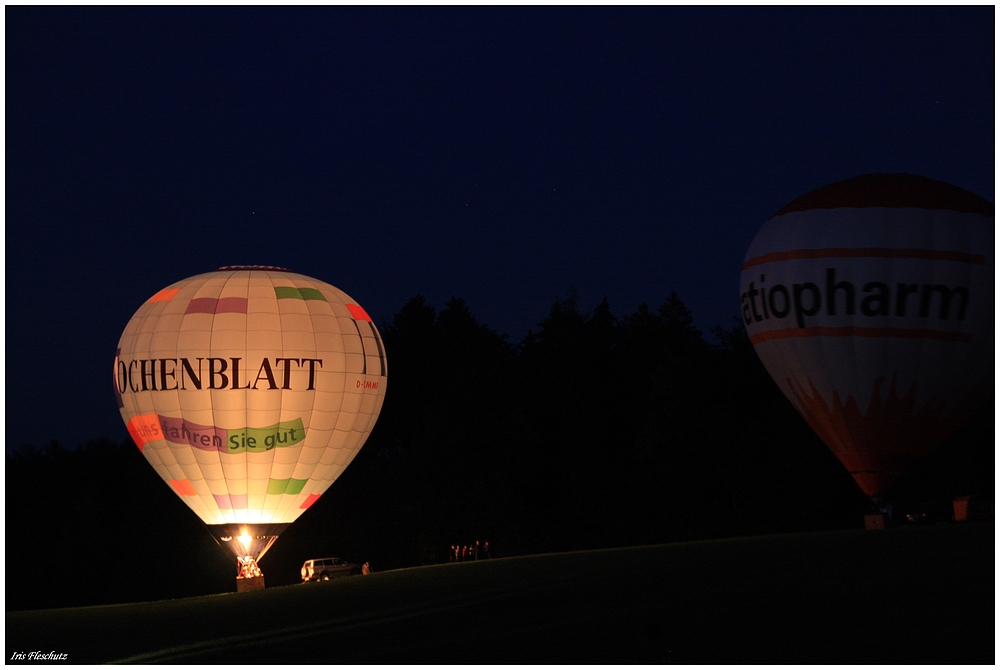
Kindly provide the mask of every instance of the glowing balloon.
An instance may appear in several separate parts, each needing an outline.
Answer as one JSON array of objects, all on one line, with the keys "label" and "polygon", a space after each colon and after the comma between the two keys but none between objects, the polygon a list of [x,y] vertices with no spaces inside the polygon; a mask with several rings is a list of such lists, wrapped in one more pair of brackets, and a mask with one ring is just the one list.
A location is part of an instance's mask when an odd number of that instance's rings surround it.
[{"label": "glowing balloon", "polygon": [[749,247],[740,278],[742,317],[756,352],[783,392],[869,495],[883,494],[892,482],[955,430],[992,390],[994,377],[994,205],[974,194],[942,182],[907,174],[870,174],[823,186],[789,203],[767,221]]},{"label": "glowing balloon", "polygon": [[382,341],[370,317],[350,296],[328,284],[278,267],[227,267],[179,281],[154,294],[137,311],[122,333],[114,363],[115,394],[130,435],[157,473],[239,559],[241,577],[260,576],[256,563],[282,530],[311,506],[343,472],[366,440],[378,416],[386,389],[386,358]]}]

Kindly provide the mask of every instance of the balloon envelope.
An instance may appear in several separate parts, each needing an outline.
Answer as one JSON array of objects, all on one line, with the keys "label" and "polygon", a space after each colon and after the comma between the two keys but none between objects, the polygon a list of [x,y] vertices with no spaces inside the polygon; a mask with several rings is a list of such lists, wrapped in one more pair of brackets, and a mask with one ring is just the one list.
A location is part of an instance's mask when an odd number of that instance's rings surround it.
[{"label": "balloon envelope", "polygon": [[748,248],[740,279],[742,317],[757,354],[783,392],[869,495],[884,493],[894,480],[954,431],[994,388],[994,205],[978,196],[942,182],[907,174],[872,174],[829,184],[792,201],[768,220]]},{"label": "balloon envelope", "polygon": [[256,555],[285,527],[312,505],[342,473],[365,442],[379,414],[386,389],[386,359],[380,335],[366,312],[348,295],[327,283],[278,268],[253,266],[224,268],[179,281],[156,293],[140,307],[123,331],[114,365],[115,394],[130,435],[158,474],[219,538],[231,543],[234,553]]}]

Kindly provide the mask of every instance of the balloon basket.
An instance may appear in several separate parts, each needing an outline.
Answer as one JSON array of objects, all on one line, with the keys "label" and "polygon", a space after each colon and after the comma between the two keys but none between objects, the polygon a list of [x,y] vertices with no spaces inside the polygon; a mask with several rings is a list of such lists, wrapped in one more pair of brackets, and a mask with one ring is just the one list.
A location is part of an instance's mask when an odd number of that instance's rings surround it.
[{"label": "balloon basket", "polygon": [[871,514],[866,514],[864,518],[865,526],[866,530],[871,530],[884,529],[888,527],[888,515],[881,513],[875,513]]},{"label": "balloon basket", "polygon": [[265,589],[264,577],[262,576],[248,577],[237,577],[236,582],[237,592],[261,590]]}]

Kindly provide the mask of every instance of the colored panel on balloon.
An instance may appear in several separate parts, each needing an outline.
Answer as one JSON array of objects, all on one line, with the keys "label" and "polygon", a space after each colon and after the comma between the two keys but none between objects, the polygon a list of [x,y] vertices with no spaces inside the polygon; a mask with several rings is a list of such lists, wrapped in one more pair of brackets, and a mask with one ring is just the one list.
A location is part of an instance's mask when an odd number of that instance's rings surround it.
[{"label": "colored panel on balloon", "polygon": [[246,314],[248,302],[247,298],[237,297],[216,298],[207,297],[192,299],[186,309],[184,314],[205,313],[210,314],[233,313],[241,313]]},{"label": "colored panel on balloon", "polygon": [[226,452],[226,448],[228,433],[225,429],[201,425],[179,419],[160,416],[159,420],[162,427],[164,437],[170,442],[177,444],[186,444],[202,450]]},{"label": "colored panel on balloon", "polygon": [[277,299],[321,300],[326,301],[325,296],[319,290],[312,288],[301,288],[282,286],[275,286],[274,290]]},{"label": "colored panel on balloon", "polygon": [[218,301],[216,298],[195,298],[189,303],[185,311],[185,314],[203,313],[214,314]]},{"label": "colored panel on balloon", "polygon": [[363,321],[372,322],[371,318],[363,308],[355,304],[346,304],[347,309],[350,311],[352,318]]},{"label": "colored panel on balloon", "polygon": [[213,494],[216,503],[219,508],[225,510],[229,510],[233,509],[232,503],[228,494]]},{"label": "colored panel on balloon", "polygon": [[300,288],[299,290],[303,300],[315,300],[326,301],[325,296],[318,289],[310,288]]},{"label": "colored panel on balloon", "polygon": [[192,483],[187,478],[182,480],[169,480],[168,483],[179,496],[193,496],[197,495]]},{"label": "colored panel on balloon", "polygon": [[151,297],[147,302],[164,302],[169,301],[181,290],[178,288],[166,288],[158,292]]},{"label": "colored panel on balloon", "polygon": [[132,417],[128,422],[127,429],[134,442],[141,452],[146,442],[163,439],[165,439],[160,424],[159,417],[155,414],[145,414]]},{"label": "colored panel on balloon", "polygon": [[248,509],[248,494],[230,494],[229,496],[233,509],[240,510],[244,510]]},{"label": "colored panel on balloon", "polygon": [[320,498],[320,494],[310,494],[305,501],[301,504],[299,508],[304,510],[309,508]]},{"label": "colored panel on balloon", "polygon": [[216,309],[216,313],[240,313],[247,314],[248,298],[232,296],[228,297],[220,298]]},{"label": "colored panel on balloon", "polygon": [[263,453],[274,448],[287,447],[301,442],[306,438],[302,418],[291,420],[261,428],[246,428],[229,430],[226,442],[227,447],[225,451],[230,454],[249,452],[254,453]]},{"label": "colored panel on balloon", "polygon": [[287,478],[289,479],[270,479],[268,482],[267,493],[271,495],[288,494],[295,495],[301,492],[307,480],[301,479]]}]

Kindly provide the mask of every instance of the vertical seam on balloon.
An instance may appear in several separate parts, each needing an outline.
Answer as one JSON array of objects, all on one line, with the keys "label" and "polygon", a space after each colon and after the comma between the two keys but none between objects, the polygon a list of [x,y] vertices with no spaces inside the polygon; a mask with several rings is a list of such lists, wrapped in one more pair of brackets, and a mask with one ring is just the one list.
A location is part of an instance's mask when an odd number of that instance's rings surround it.
[{"label": "vertical seam on balloon", "polygon": [[[150,319],[154,310],[161,308],[157,303],[155,307],[151,307],[143,317],[138,329],[136,331],[132,348],[134,353],[136,344]],[[135,407],[138,414],[143,414],[147,412],[141,405],[136,395]],[[152,406],[154,412],[155,410],[155,403],[150,399]],[[155,327],[155,322],[151,324],[154,329]],[[147,359],[148,357],[148,346],[147,348]]]},{"label": "vertical seam on balloon", "polygon": [[[343,466],[345,470],[360,450],[369,435],[373,424],[372,420],[375,415],[374,406],[378,404],[379,391],[371,390],[365,385],[358,411],[352,426],[352,431],[357,434],[352,437],[358,442],[352,449],[347,461]],[[369,320],[367,322],[371,330],[379,354],[381,377],[386,377],[386,368],[383,351],[378,334],[373,322]],[[363,412],[366,400],[372,400],[372,412],[367,414]],[[364,343],[364,337],[361,342]]]},{"label": "vertical seam on balloon", "polygon": [[[243,452],[243,485],[247,493],[246,513],[248,517],[246,523],[252,523],[250,506],[250,460],[247,454]],[[234,280],[237,270],[231,270],[226,280],[219,289],[218,301],[222,301],[222,294]],[[216,412],[215,401],[213,397],[212,404],[212,426],[219,426],[220,422]],[[215,334],[215,320],[219,318],[219,310],[212,313],[212,333]],[[238,512],[235,505],[231,504],[231,512],[234,520],[237,520]],[[226,482],[226,488],[229,492],[230,504],[233,500],[228,478]],[[246,419],[247,412],[246,403],[243,403],[243,418]],[[212,341],[213,354],[215,346],[215,339],[213,336]],[[246,328],[244,328],[244,350],[246,339]]]},{"label": "vertical seam on balloon", "polygon": [[[181,401],[178,389],[174,389],[172,392],[174,396],[174,403],[177,408],[177,413],[183,417],[183,413],[181,411]],[[171,343],[174,351],[176,351],[180,336],[180,328],[172,329],[172,341]],[[158,416],[166,416],[166,409],[161,410],[162,403],[158,404],[154,401],[154,407]],[[200,464],[197,459],[198,455],[192,452],[191,456],[195,458],[196,466],[202,476],[203,481],[204,477],[200,470]],[[158,330],[159,322],[164,316],[162,310],[155,326]],[[165,302],[165,306],[163,309],[165,312],[169,308],[170,302]],[[193,487],[194,482],[189,475],[187,476]],[[193,511],[194,508],[187,499],[185,502],[188,502]],[[195,497],[200,499],[200,495],[196,495]],[[189,474],[187,472],[185,467],[185,474]],[[183,320],[183,315],[181,315],[181,319]],[[158,393],[162,394],[163,390]]]},{"label": "vertical seam on balloon", "polygon": [[[130,343],[129,349],[134,359],[137,348],[139,334],[142,332],[148,318],[151,308],[143,315],[132,334],[132,339]],[[145,413],[141,405],[139,397],[137,393],[134,392],[130,394],[131,402],[131,411],[134,417]],[[141,446],[141,451],[144,457],[152,464],[153,462],[150,458],[152,450],[145,446]],[[162,457],[158,458],[163,469],[169,473],[169,469],[162,463]],[[150,304],[148,302],[143,305]]]},{"label": "vertical seam on balloon", "polygon": [[381,370],[380,376],[386,377],[386,365],[384,351],[378,332],[373,323],[369,320],[368,324],[372,331],[373,337],[375,340],[379,355]]},{"label": "vertical seam on balloon", "polygon": [[[211,317],[209,341],[209,348],[208,357],[213,357],[216,348],[215,327],[215,321],[218,317],[218,311],[213,309]],[[208,388],[209,402],[211,409],[211,425],[215,426],[219,426],[219,419],[216,408],[214,389]],[[231,271],[217,290],[215,297],[217,301],[233,275]],[[226,483],[226,490],[232,502],[232,487],[228,476],[223,465],[223,476]],[[228,513],[232,515],[233,522],[237,521],[237,512],[234,505],[232,504]],[[248,463],[244,462],[244,479],[249,478],[248,467]],[[211,374],[209,374],[209,386],[211,383]],[[211,370],[211,363],[209,367]]]},{"label": "vertical seam on balloon", "polygon": [[[160,460],[170,479],[187,478],[187,472],[170,445],[159,445],[153,444],[148,451],[158,450]],[[139,332],[141,333],[146,325],[150,325],[150,336],[146,351],[147,359],[151,357],[153,340],[153,336],[155,332],[163,310],[169,305],[169,301],[155,303],[156,307],[144,316]],[[155,395],[150,394],[149,399],[151,412],[157,415],[158,409]],[[164,456],[168,456],[173,463],[164,463]],[[143,449],[144,455],[147,450]],[[155,309],[155,317],[153,313]]]},{"label": "vertical seam on balloon", "polygon": [[[309,284],[303,277],[296,276],[292,281],[293,285],[301,297],[297,300],[292,300],[287,304],[294,304],[302,307],[305,311],[305,315],[308,319],[311,329],[314,330],[312,315],[312,303],[315,300],[307,300],[302,293],[303,288],[312,288]],[[286,503],[285,498],[287,494],[282,494],[279,498],[274,512],[278,519],[284,519],[289,507]],[[306,443],[310,432],[308,428],[311,422],[311,417],[312,411],[310,408],[308,418],[303,415],[303,427],[306,432],[299,447],[299,454]],[[296,337],[302,338],[302,330],[296,330]],[[285,391],[282,389],[282,401],[284,405]],[[287,351],[283,351],[283,355],[287,358],[290,353]],[[315,350],[315,336],[313,332],[313,347]],[[293,463],[291,470],[293,475],[295,467]],[[291,397],[291,390],[288,396]]]},{"label": "vertical seam on balloon", "polygon": [[[245,279],[244,291],[247,298],[247,307],[245,317],[243,333],[243,343],[241,360],[247,358],[249,334],[249,325],[250,316],[249,311],[250,283],[253,272],[252,270],[247,272],[247,276]],[[247,392],[241,389],[237,391],[243,394],[241,425],[249,427],[249,404],[246,397]],[[250,513],[250,502],[249,491],[250,485],[249,460],[249,456],[245,454],[247,460],[246,467],[245,482],[248,496],[247,500],[248,516]],[[227,280],[223,288],[227,288],[230,282],[235,282],[236,272],[234,271]],[[237,375],[237,370],[235,369],[230,372]]]},{"label": "vertical seam on balloon", "polygon": [[[277,319],[281,344],[281,356],[286,359],[286,345],[285,330],[282,323],[282,302],[278,297],[275,287],[275,279],[271,272],[267,272],[266,275],[270,285],[270,294],[269,299],[274,301],[273,302]],[[285,398],[284,389],[278,387],[279,398],[277,416],[277,421],[280,425],[283,417],[283,407]],[[274,455],[272,453],[268,469],[268,482],[274,473]],[[264,507],[267,508],[269,494],[265,492],[264,499]],[[293,274],[289,273],[285,278],[294,284]],[[273,513],[267,521],[273,521]],[[286,361],[285,365],[290,364]]]},{"label": "vertical seam on balloon", "polygon": [[[344,407],[350,391],[350,379],[353,373],[348,367],[349,359],[347,349],[348,332],[340,319],[334,311],[335,322],[339,339],[339,348],[343,363],[342,385],[339,391],[339,407],[333,421],[329,439],[327,443],[327,449],[330,444],[341,433],[350,431],[341,431],[340,426],[341,419],[344,413]],[[329,477],[330,468],[337,468],[336,463],[329,465],[318,464],[323,479],[317,481],[321,482],[317,488],[329,486],[326,480],[335,481],[336,477]],[[341,292],[337,296],[338,302],[341,306],[345,306],[349,297]]]},{"label": "vertical seam on balloon", "polygon": [[[318,325],[314,316],[312,303],[319,302],[321,306],[317,309],[328,309],[331,317],[335,318],[331,304],[321,290],[312,285],[312,288],[324,296],[324,300],[306,302],[306,312],[309,318],[311,328],[312,346],[312,355],[315,359],[319,354],[319,347],[317,341]],[[306,482],[296,495],[288,495],[282,500],[281,513],[283,519],[287,514],[291,514],[300,509],[301,503],[293,504],[303,492],[311,490],[309,484],[315,471],[315,463],[304,477]],[[319,396],[318,390],[314,388],[312,392],[308,421],[303,425],[313,425],[316,406]],[[299,447],[298,457],[300,460],[303,453],[308,453],[308,449],[312,448],[309,436],[313,433],[307,429],[306,436]],[[291,476],[295,478],[298,462],[293,466]]]},{"label": "vertical seam on balloon", "polygon": [[[286,509],[282,506],[284,494],[276,494],[281,496],[270,514],[270,520],[283,519]],[[287,304],[301,305],[305,309],[305,313],[312,325],[312,316],[308,301],[303,300],[288,300]],[[290,275],[286,277],[300,294],[303,282],[301,277],[297,275]],[[279,411],[279,421],[284,420],[285,389],[279,389],[281,401]],[[269,472],[269,482],[275,471],[275,461],[277,457],[277,451],[273,449]],[[285,337],[285,330],[282,326],[282,356],[288,358],[287,344]],[[303,420],[303,427],[306,433],[301,444],[306,444],[308,433],[307,427],[311,421]],[[277,293],[275,290],[275,303],[278,309],[280,318],[282,301],[277,298]],[[286,366],[290,365],[286,360]]]},{"label": "vertical seam on balloon", "polygon": [[366,375],[367,373],[367,354],[362,334],[356,320],[352,318],[351,321],[355,328],[358,335],[362,350],[362,365],[363,363],[361,374]]},{"label": "vertical seam on balloon", "polygon": [[[352,419],[348,443],[358,439],[363,432],[359,427],[359,423],[364,418],[367,425],[367,418],[363,416],[362,410],[365,404],[366,399],[370,394],[367,384],[363,384],[362,391],[358,407]],[[362,350],[364,365],[362,374],[367,375],[367,348],[365,344],[365,339],[361,332],[357,320],[352,319],[359,336]],[[347,460],[347,464],[337,464],[341,469],[341,473],[345,469],[359,449],[352,446],[350,455]]]},{"label": "vertical seam on balloon", "polygon": [[[318,348],[316,336],[317,324],[314,318],[314,309],[330,309],[329,303],[322,291],[313,285],[308,287],[318,292],[325,299],[304,301],[305,308],[309,319],[312,353],[313,358],[318,357]],[[284,496],[279,504],[282,518],[293,510],[298,509],[298,505],[292,505],[292,501],[303,491],[300,489],[299,494]],[[294,477],[298,459],[308,447],[307,442],[311,444],[310,437],[312,431],[306,429],[306,434],[300,445],[296,447],[298,451],[298,457],[291,470],[291,477]],[[317,392],[314,387],[310,401],[308,419],[304,419],[304,426],[312,426],[317,399]],[[310,477],[305,477],[307,484]]]}]

